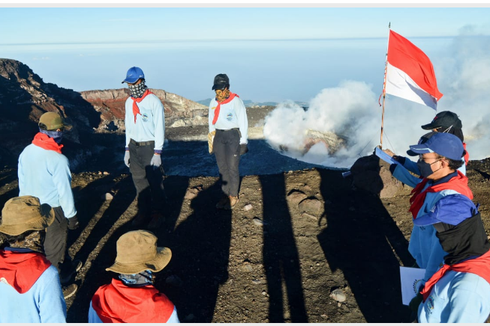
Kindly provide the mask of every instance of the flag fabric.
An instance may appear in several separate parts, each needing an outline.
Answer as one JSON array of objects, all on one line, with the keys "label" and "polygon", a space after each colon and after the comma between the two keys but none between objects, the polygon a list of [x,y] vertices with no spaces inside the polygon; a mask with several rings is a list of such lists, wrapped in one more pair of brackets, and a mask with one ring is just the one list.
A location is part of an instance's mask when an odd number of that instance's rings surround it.
[{"label": "flag fabric", "polygon": [[432,63],[425,53],[405,38],[391,30],[390,31],[387,58],[386,78],[385,93],[428,106],[436,110],[437,108],[437,101],[444,95],[437,89],[437,83]]}]

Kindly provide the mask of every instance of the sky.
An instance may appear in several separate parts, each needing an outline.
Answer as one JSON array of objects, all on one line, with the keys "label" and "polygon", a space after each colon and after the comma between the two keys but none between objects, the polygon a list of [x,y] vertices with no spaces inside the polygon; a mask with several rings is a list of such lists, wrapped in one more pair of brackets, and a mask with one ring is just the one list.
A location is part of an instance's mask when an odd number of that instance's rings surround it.
[{"label": "sky", "polygon": [[[309,129],[325,132],[347,133],[351,147],[331,156],[320,146],[314,146],[306,156],[290,153],[295,158],[329,166],[348,167],[360,155],[370,151],[378,144],[381,115],[378,99],[382,91],[389,25],[393,30],[408,39],[425,52],[432,61],[440,90],[445,95],[439,102],[438,111],[451,110],[460,115],[472,160],[490,156],[490,116],[488,112],[490,80],[490,3],[455,4],[411,2],[401,5],[380,1],[376,5],[347,3],[343,5],[310,1],[306,4],[268,1],[266,5],[251,0],[241,5],[215,1],[211,4],[195,2],[182,4],[162,3],[129,4],[119,3],[92,4],[88,1],[75,6],[61,3],[46,5],[0,3],[0,57],[18,60],[27,65],[46,82],[77,91],[120,88],[128,67],[139,66],[144,70],[147,86],[162,89],[196,101],[211,98],[214,94],[211,88],[214,75],[226,72],[230,78],[231,90],[244,99],[259,102],[279,102],[278,108],[266,121],[264,132],[272,147],[288,143],[290,148],[301,148],[305,141],[305,132]],[[431,122],[436,112],[430,108],[392,97],[387,97],[384,145],[401,154],[425,132],[419,126]],[[304,101],[309,108],[306,112],[292,101]]]}]

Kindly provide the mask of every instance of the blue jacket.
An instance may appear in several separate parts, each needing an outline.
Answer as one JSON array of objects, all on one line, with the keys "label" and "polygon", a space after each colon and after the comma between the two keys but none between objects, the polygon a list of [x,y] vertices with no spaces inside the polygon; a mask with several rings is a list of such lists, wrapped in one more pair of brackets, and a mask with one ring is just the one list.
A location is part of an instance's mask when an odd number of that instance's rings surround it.
[{"label": "blue jacket", "polygon": [[[448,254],[443,249],[436,235],[436,229],[431,225],[421,226],[414,225],[412,231],[409,243],[409,251],[416,261],[419,267],[426,269],[424,283],[444,264],[443,258]],[[466,201],[461,206],[467,207],[467,211],[461,210],[445,210],[443,205],[454,206],[454,200],[466,200],[452,195],[461,195],[453,190],[445,190],[438,192],[431,192],[427,193],[424,203],[418,213],[417,218],[427,214],[431,214],[435,208],[437,203],[441,214],[464,214],[466,218],[473,215],[472,209],[475,208],[474,204],[468,199],[471,205],[466,205]],[[437,181],[437,184],[446,182],[457,174],[455,172]],[[429,181],[424,189],[434,184],[432,181]]]}]

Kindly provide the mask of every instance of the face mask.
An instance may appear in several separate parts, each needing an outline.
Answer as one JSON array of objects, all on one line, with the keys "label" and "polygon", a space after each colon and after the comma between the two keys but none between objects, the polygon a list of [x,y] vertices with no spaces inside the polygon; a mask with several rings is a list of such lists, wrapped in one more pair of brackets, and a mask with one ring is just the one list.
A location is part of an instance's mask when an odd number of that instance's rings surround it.
[{"label": "face mask", "polygon": [[139,84],[133,84],[135,85],[128,84],[128,87],[133,98],[137,98],[142,97],[145,92],[147,88],[143,79]]},{"label": "face mask", "polygon": [[438,170],[434,171],[432,170],[431,165],[436,163],[436,162],[440,161],[440,159],[435,161],[435,162],[430,163],[430,164],[420,159],[419,159],[417,163],[417,165],[420,171],[420,175],[425,178],[429,177],[431,175],[439,170],[440,168]]},{"label": "face mask", "polygon": [[63,131],[56,131],[54,130],[50,131],[39,129],[41,133],[43,133],[47,135],[51,138],[58,144],[60,144],[63,138]]},{"label": "face mask", "polygon": [[221,90],[216,90],[216,99],[218,102],[222,102],[227,99],[230,95],[230,90],[228,89],[223,89]]}]

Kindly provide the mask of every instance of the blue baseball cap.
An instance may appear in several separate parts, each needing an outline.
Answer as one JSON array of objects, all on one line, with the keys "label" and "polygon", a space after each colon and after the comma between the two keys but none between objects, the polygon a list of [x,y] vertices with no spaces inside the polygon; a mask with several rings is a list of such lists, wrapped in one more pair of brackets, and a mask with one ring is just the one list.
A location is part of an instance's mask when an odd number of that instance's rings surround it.
[{"label": "blue baseball cap", "polygon": [[432,225],[438,223],[444,223],[452,225],[456,225],[473,216],[477,213],[477,208],[473,202],[466,196],[459,194],[452,195],[449,195],[441,198],[431,210],[430,212],[414,219],[413,223],[418,226],[423,226]]},{"label": "blue baseball cap", "polygon": [[145,79],[143,71],[138,67],[131,67],[127,72],[126,78],[121,82],[124,83],[126,82],[129,83],[134,83],[139,79]]},{"label": "blue baseball cap", "polygon": [[461,159],[464,153],[464,149],[462,141],[456,136],[452,134],[446,133],[434,133],[425,143],[414,145],[409,146],[411,151],[416,154],[434,153],[434,152],[440,155],[449,159],[457,161]]}]

